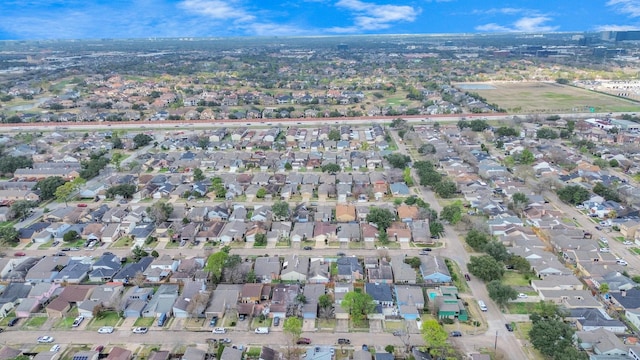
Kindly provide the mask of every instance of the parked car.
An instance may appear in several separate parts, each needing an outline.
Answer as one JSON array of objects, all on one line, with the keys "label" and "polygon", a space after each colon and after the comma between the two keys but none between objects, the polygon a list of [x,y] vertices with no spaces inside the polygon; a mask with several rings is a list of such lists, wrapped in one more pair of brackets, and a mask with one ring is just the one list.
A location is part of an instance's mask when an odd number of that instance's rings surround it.
[{"label": "parked car", "polygon": [[396,336],[400,336],[404,335],[404,332],[399,330],[397,330],[393,332],[393,335]]},{"label": "parked car", "polygon": [[633,245],[634,243],[630,241],[625,241],[624,240],[623,245]]},{"label": "parked car", "polygon": [[280,317],[274,317],[273,322],[273,326],[279,326],[280,322]]},{"label": "parked car", "polygon": [[136,334],[146,334],[148,332],[148,328],[144,327],[137,327],[133,329],[133,333]]},{"label": "parked car", "polygon": [[528,298],[528,295],[523,293],[519,293],[518,295],[518,299],[519,298],[523,299]]},{"label": "parked car", "polygon": [[450,336],[453,337],[461,337],[462,335],[463,334],[459,331],[452,331],[451,333],[450,331]]},{"label": "parked car", "polygon": [[114,332],[114,328],[110,326],[104,326],[100,328],[99,327],[98,332],[100,334],[110,334]]},{"label": "parked car", "polygon": [[513,326],[509,323],[506,323],[505,325],[506,329],[510,332],[513,332],[514,330]]},{"label": "parked car", "polygon": [[12,327],[16,325],[18,323],[19,319],[20,318],[15,317],[8,321],[7,325],[10,327]]},{"label": "parked car", "polygon": [[21,251],[17,251],[19,252],[15,252],[14,255],[14,256],[19,257],[27,256],[26,255],[26,253]]},{"label": "parked car", "polygon": [[311,344],[311,339],[307,338],[299,338],[296,343],[296,344],[300,345],[301,344],[307,345]]},{"label": "parked car", "polygon": [[362,346],[362,350],[365,351],[369,352],[367,351],[369,351],[368,345],[364,344]]},{"label": "parked car", "polygon": [[37,342],[40,343],[50,343],[54,342],[54,339],[50,336],[41,336],[37,338]]},{"label": "parked car", "polygon": [[63,248],[62,247],[61,251],[65,251],[66,252],[67,251],[71,251],[71,248],[67,247]]},{"label": "parked car", "polygon": [[209,325],[212,327],[215,327],[216,326],[218,321],[218,317],[217,316],[213,316],[211,320],[210,321]]},{"label": "parked car", "polygon": [[75,318],[73,323],[72,326],[73,327],[77,327],[83,322],[84,318],[83,316],[79,316]]},{"label": "parked car", "polygon": [[52,346],[49,351],[52,352],[58,352],[60,350],[61,346],[58,344],[56,344]]},{"label": "parked car", "polygon": [[467,273],[465,273],[464,276],[466,281],[470,281],[471,279],[469,274]]},{"label": "parked car", "polygon": [[302,248],[305,250],[310,250],[314,249],[310,246],[306,246]]},{"label": "parked car", "polygon": [[214,328],[212,332],[215,334],[224,334],[226,333],[226,329],[221,327],[216,327],[218,328]]},{"label": "parked car", "polygon": [[350,340],[345,338],[339,338],[338,340],[338,344],[345,345],[346,345],[350,344]]}]

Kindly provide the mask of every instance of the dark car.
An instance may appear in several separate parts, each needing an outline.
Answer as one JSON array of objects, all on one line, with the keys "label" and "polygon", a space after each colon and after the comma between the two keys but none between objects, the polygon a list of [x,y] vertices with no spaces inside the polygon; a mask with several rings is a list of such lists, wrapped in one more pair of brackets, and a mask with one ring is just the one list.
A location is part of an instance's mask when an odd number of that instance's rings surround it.
[{"label": "dark car", "polygon": [[18,323],[19,319],[19,317],[18,319],[17,317],[12,319],[6,324],[10,327],[11,327],[15,326]]},{"label": "dark car", "polygon": [[314,249],[310,246],[306,246],[302,249],[307,250],[311,250]]},{"label": "dark car", "polygon": [[461,337],[462,335],[463,334],[459,331],[452,331],[450,334],[450,336],[455,337]]},{"label": "dark car", "polygon": [[466,281],[470,281],[471,279],[469,274],[467,273],[465,273],[464,276]]},{"label": "dark car", "polygon": [[21,251],[19,251],[15,253],[14,256],[19,257],[27,256],[26,255],[26,253]]},{"label": "dark car", "polygon": [[273,326],[279,326],[280,322],[280,317],[274,317],[273,322]]},{"label": "dark car", "polygon": [[95,350],[96,351],[99,353],[103,351],[104,350],[104,346],[102,345],[100,345],[96,347]]},{"label": "dark car", "polygon": [[338,344],[345,345],[346,345],[350,344],[350,340],[345,338],[339,338],[338,340]]},{"label": "dark car", "polygon": [[64,247],[66,248],[62,248],[61,251],[69,251],[72,249],[68,247]]},{"label": "dark car", "polygon": [[423,248],[422,247],[421,252],[428,252],[432,251],[432,248],[431,248],[425,247],[427,248]]},{"label": "dark car", "polygon": [[216,316],[214,316],[210,321],[209,325],[213,327],[215,327],[216,326],[218,321],[218,317]]},{"label": "dark car", "polygon": [[299,338],[296,343],[296,344],[300,345],[301,344],[307,345],[311,344],[311,339],[307,338]]},{"label": "dark car", "polygon": [[513,332],[514,330],[513,326],[509,323],[506,323],[505,325],[506,329],[510,332]]}]

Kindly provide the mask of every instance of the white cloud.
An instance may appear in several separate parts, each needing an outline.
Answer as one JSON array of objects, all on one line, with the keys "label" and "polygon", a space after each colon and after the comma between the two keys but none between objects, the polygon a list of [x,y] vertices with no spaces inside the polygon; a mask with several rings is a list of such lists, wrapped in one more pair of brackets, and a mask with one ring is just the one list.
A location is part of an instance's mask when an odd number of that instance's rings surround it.
[{"label": "white cloud", "polygon": [[609,0],[606,4],[607,6],[614,7],[617,12],[620,13],[625,14],[630,17],[640,17],[640,0]]},{"label": "white cloud", "polygon": [[217,0],[183,0],[178,6],[188,11],[217,20],[228,20],[239,23],[254,21],[256,17],[243,8],[239,2],[234,0],[227,1]]},{"label": "white cloud", "polygon": [[509,26],[500,25],[495,23],[491,23],[474,27],[477,31],[499,32],[549,32],[559,29],[555,26],[543,25],[552,19],[546,16],[536,16],[532,17],[522,17]]},{"label": "white cloud", "polygon": [[488,14],[492,15],[496,14],[505,15],[512,15],[524,13],[530,14],[534,14],[537,12],[534,10],[522,8],[516,8],[506,7],[504,8],[479,9],[477,9],[472,11],[473,14]]},{"label": "white cloud", "polygon": [[336,32],[353,32],[361,30],[375,30],[390,28],[394,23],[404,21],[412,22],[416,20],[417,15],[421,13],[421,9],[410,6],[402,5],[380,5],[357,0],[339,0],[336,4],[336,6],[347,10],[353,12],[354,20],[354,25],[347,27],[337,27],[329,30]]},{"label": "white cloud", "polygon": [[600,25],[595,27],[596,32],[597,31],[625,31],[640,30],[640,26],[624,25]]}]

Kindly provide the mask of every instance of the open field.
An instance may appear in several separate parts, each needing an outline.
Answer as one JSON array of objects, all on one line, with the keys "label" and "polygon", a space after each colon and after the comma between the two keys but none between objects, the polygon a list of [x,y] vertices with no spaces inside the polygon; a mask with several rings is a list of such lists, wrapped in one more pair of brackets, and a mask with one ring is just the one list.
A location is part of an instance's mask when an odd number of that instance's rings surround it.
[{"label": "open field", "polygon": [[474,92],[487,99],[488,103],[495,103],[510,113],[555,113],[590,112],[590,108],[594,108],[594,113],[623,112],[631,112],[638,111],[640,105],[634,102],[570,86],[553,83],[531,82],[522,82],[520,83],[486,83],[496,89],[469,89],[468,92]]}]

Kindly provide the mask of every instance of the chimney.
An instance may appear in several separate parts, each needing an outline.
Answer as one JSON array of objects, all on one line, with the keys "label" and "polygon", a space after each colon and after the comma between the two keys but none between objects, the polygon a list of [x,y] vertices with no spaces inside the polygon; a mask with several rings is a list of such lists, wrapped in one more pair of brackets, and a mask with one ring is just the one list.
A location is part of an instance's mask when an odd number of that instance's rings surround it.
[{"label": "chimney", "polygon": [[626,297],[626,289],[620,289],[620,293],[622,297]]}]

